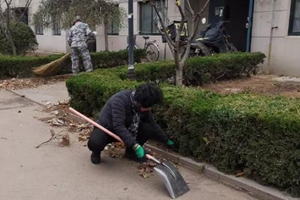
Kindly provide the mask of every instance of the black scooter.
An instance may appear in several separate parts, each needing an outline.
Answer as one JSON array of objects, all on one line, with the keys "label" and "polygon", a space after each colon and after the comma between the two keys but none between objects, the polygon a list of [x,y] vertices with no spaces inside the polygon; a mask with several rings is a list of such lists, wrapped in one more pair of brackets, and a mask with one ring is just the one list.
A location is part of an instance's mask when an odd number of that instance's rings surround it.
[{"label": "black scooter", "polygon": [[212,55],[216,53],[233,53],[238,51],[236,47],[231,43],[228,40],[230,36],[226,34],[225,28],[224,24],[226,23],[224,21],[220,21],[213,29],[209,24],[204,30],[203,29],[192,44],[191,47],[191,56],[203,56]]}]

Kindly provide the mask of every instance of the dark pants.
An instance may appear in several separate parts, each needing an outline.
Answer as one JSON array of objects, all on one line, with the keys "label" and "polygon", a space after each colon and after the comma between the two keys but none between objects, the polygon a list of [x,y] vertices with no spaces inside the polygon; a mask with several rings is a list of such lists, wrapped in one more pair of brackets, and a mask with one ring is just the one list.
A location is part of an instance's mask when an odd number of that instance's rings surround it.
[{"label": "dark pants", "polygon": [[[88,143],[88,148],[93,152],[97,154],[100,154],[103,150],[107,144],[111,143],[112,142],[116,142],[116,140],[101,130],[97,128],[95,128],[91,134]],[[149,139],[156,139],[164,143],[166,143],[167,137],[162,133],[152,127],[150,123],[147,123],[141,122],[139,126],[139,128],[136,140],[140,145],[144,145]],[[132,149],[126,149],[130,151]]]}]

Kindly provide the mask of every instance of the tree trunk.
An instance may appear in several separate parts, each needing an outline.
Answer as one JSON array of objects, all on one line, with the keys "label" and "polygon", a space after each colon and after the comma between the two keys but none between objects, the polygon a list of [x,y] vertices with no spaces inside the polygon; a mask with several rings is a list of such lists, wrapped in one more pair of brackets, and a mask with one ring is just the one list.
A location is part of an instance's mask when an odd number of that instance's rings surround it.
[{"label": "tree trunk", "polygon": [[7,38],[9,43],[12,50],[13,55],[16,56],[17,54],[16,47],[13,40],[11,33],[9,33],[11,32],[7,33]]},{"label": "tree trunk", "polygon": [[180,62],[178,67],[176,69],[176,85],[178,86],[182,86],[183,84],[183,71],[184,63]]},{"label": "tree trunk", "polygon": [[108,22],[105,21],[104,24],[104,31],[105,45],[105,51],[109,51],[108,40]]}]

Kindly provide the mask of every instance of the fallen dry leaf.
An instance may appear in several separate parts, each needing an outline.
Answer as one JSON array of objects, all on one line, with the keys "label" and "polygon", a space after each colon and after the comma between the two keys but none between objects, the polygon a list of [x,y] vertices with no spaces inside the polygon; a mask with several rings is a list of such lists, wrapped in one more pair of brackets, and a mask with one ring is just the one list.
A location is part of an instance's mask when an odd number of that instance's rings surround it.
[{"label": "fallen dry leaf", "polygon": [[53,118],[50,120],[48,120],[48,123],[53,126],[64,126],[65,124],[63,120],[57,118]]},{"label": "fallen dry leaf", "polygon": [[30,88],[34,88],[38,86],[48,84],[52,84],[60,81],[64,81],[70,76],[68,75],[64,76],[57,77],[39,78],[29,78],[21,79],[11,78],[13,79],[0,80],[0,89],[11,90],[16,90]]},{"label": "fallen dry leaf", "polygon": [[141,176],[145,179],[149,178],[151,176],[149,175],[151,174],[147,173],[144,172],[139,175]]},{"label": "fallen dry leaf", "polygon": [[245,175],[245,172],[238,172],[238,174],[237,172],[235,176],[237,177],[241,177]]},{"label": "fallen dry leaf", "polygon": [[59,146],[61,147],[70,146],[70,138],[68,134],[64,134],[60,140],[62,141],[59,142]]},{"label": "fallen dry leaf", "polygon": [[51,114],[58,115],[59,113],[59,111],[57,110],[50,112]]},{"label": "fallen dry leaf", "polygon": [[108,144],[105,148],[105,151],[107,151],[109,155],[109,157],[114,158],[122,158],[124,157],[124,153],[125,149],[124,146],[121,146],[120,143],[110,143],[112,144]]}]

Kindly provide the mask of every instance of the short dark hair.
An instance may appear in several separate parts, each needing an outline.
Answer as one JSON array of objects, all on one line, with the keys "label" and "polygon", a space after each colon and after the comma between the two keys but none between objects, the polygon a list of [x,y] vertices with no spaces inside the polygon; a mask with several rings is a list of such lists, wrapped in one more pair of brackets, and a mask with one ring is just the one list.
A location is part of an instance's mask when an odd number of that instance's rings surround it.
[{"label": "short dark hair", "polygon": [[163,100],[163,93],[161,89],[156,84],[152,83],[145,83],[147,84],[143,84],[137,87],[135,94],[135,99],[142,107],[147,108],[151,107],[156,104],[161,104]]}]

